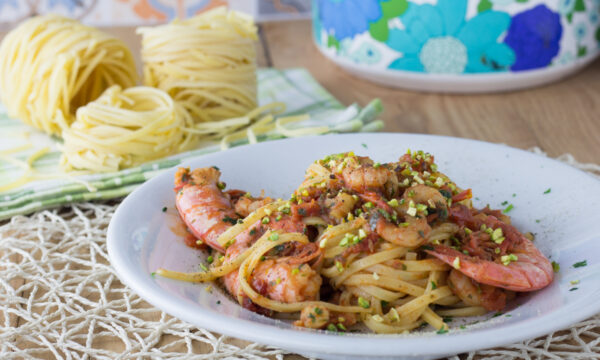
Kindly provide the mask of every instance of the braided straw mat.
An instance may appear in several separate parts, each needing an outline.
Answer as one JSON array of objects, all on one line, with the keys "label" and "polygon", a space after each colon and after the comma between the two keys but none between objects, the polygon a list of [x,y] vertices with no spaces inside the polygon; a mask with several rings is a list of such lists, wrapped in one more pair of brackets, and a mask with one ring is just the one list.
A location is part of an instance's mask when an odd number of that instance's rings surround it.
[{"label": "braided straw mat", "polygon": [[[193,359],[269,359],[300,358],[282,350],[246,342],[212,333],[172,317],[148,304],[120,282],[108,259],[105,239],[107,226],[117,206],[115,202],[103,203],[83,203],[55,210],[40,211],[29,216],[16,216],[0,227],[0,359]],[[600,314],[566,329],[538,338],[497,348],[454,356],[450,359],[506,359],[600,359]],[[586,171],[600,179],[600,165],[578,163],[571,155],[562,155],[559,160]],[[540,149],[534,147],[533,152],[545,155]]]}]

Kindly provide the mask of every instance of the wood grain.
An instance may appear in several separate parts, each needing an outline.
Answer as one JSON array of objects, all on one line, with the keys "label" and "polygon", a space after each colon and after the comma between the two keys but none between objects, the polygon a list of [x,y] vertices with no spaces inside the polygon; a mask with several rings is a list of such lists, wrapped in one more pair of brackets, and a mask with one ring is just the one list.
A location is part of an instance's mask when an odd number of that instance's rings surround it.
[{"label": "wood grain", "polygon": [[270,52],[273,66],[278,68],[297,67],[306,67],[324,87],[345,104],[356,102],[363,104],[376,97],[382,100],[385,110],[382,116],[386,131],[448,135],[502,143],[521,148],[538,146],[554,157],[567,152],[573,154],[577,160],[587,162],[600,162],[600,86],[600,61],[595,62],[580,73],[560,82],[533,89],[500,94],[470,95],[457,95],[422,93],[389,88],[368,82],[348,74],[321,55],[311,41],[310,22],[306,21],[263,24],[263,29],[266,45]]}]

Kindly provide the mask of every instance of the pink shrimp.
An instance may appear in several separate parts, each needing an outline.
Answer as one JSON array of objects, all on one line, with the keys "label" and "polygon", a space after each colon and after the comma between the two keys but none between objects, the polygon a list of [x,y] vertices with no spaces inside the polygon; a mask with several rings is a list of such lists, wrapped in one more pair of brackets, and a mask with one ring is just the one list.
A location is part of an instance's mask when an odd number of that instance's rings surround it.
[{"label": "pink shrimp", "polygon": [[507,295],[505,290],[492,286],[484,284],[479,284],[472,279],[464,275],[459,271],[453,269],[448,277],[448,283],[452,291],[466,304],[470,306],[483,306],[489,311],[498,311],[504,309],[506,305]]},{"label": "pink shrimp", "polygon": [[[249,198],[240,205],[242,191],[236,190],[223,193],[221,183],[219,182],[220,172],[214,168],[202,168],[191,171],[180,167],[175,176],[176,206],[182,218],[192,233],[199,239],[216,250],[225,254],[225,263],[232,261],[247,249],[268,230],[278,230],[285,233],[304,233],[305,227],[295,206],[291,213],[276,221],[274,215],[267,225],[260,220],[235,237],[235,241],[225,249],[217,242],[217,238],[237,221],[236,209],[246,213],[272,200],[268,198],[262,199]],[[318,262],[322,251],[314,243],[304,244],[294,244],[285,247],[273,258],[261,262],[251,275],[250,283],[260,293],[274,300],[286,302],[295,302],[307,300],[316,300],[322,281],[320,275],[307,263]],[[221,278],[228,291],[235,297],[240,293],[237,270]],[[255,311],[266,312],[244,297],[243,306]],[[314,212],[314,203],[304,204],[305,213]],[[240,206],[235,208],[231,200],[232,196]]]},{"label": "pink shrimp", "polygon": [[237,216],[228,197],[224,195],[219,186],[220,171],[215,168],[209,167],[207,168],[199,168],[192,171],[188,168],[179,168],[175,175],[176,206],[182,219],[194,236],[217,251],[224,252],[223,247],[215,240],[237,220]]},{"label": "pink shrimp", "polygon": [[[309,300],[315,300],[318,296],[322,280],[319,274],[307,264],[321,255],[320,249],[313,242],[305,245],[299,244],[291,245],[282,249],[277,258],[273,259],[268,259],[260,263],[251,275],[250,283],[255,290],[271,299],[288,303]],[[294,221],[291,216],[287,216],[279,221],[273,221],[266,225],[259,221],[237,236],[234,243],[226,249],[225,262],[232,261],[250,246],[269,229],[288,233],[295,232],[302,232],[304,225],[300,222]],[[237,270],[223,277],[223,283],[228,291],[236,298],[240,294],[240,290]],[[249,307],[246,300],[243,305]]]},{"label": "pink shrimp", "polygon": [[[549,260],[537,249],[533,243],[511,225],[502,222],[492,215],[486,215],[482,212],[475,215],[463,205],[456,205],[451,208],[450,219],[454,221],[459,225],[471,228],[470,234],[465,237],[462,248],[467,254],[444,245],[434,245],[432,250],[427,250],[428,253],[451,265],[465,275],[480,283],[520,292],[533,291],[543,288],[552,282],[554,275],[552,266]],[[498,241],[493,241],[489,232],[481,231],[482,225],[490,229],[501,229],[501,238],[496,237]]]}]

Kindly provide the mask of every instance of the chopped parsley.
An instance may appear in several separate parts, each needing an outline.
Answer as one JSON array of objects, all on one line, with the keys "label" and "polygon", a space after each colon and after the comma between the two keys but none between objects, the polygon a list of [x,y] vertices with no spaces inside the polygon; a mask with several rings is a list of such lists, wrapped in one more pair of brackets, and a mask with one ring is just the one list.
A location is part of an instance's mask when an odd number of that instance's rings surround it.
[{"label": "chopped parsley", "polygon": [[569,290],[569,291],[573,291],[578,290],[578,287],[574,287],[570,289]]},{"label": "chopped parsley", "polygon": [[335,325],[331,323],[327,326],[327,329],[328,331],[337,332],[337,329]]},{"label": "chopped parsley", "polygon": [[256,228],[254,228],[250,230],[249,235],[254,235],[256,232]]},{"label": "chopped parsley", "polygon": [[380,303],[382,307],[385,307],[389,305],[389,302],[384,300],[381,300]]},{"label": "chopped parsley", "polygon": [[212,168],[216,169],[218,172],[220,170],[219,167],[213,165]]},{"label": "chopped parsley", "polygon": [[543,192],[545,193],[543,194],[549,194],[551,192],[551,188],[549,188]]},{"label": "chopped parsley", "polygon": [[453,318],[451,317],[443,317],[443,322],[448,323],[453,321]]},{"label": "chopped parsley", "polygon": [[437,289],[437,284],[433,281],[431,281],[431,286],[433,290]]},{"label": "chopped parsley", "polygon": [[225,216],[222,220],[224,222],[228,222],[232,224],[232,225],[236,225],[237,224],[237,220],[229,216]]},{"label": "chopped parsley", "polygon": [[514,208],[513,204],[509,204],[502,212],[504,213],[508,213],[510,211]]},{"label": "chopped parsley", "polygon": [[368,149],[368,147],[365,143],[361,143],[361,146],[366,149]]},{"label": "chopped parsley", "polygon": [[560,269],[560,265],[557,262],[553,261],[552,262],[552,267],[554,272],[557,273],[558,273]]},{"label": "chopped parsley", "polygon": [[582,260],[584,261],[577,262],[573,264],[573,267],[576,268],[583,267],[587,266],[587,260]]},{"label": "chopped parsley", "polygon": [[536,223],[540,223],[542,221],[540,219],[536,219],[535,221]]},{"label": "chopped parsley", "polygon": [[503,312],[497,312],[491,317],[493,318],[503,315]]},{"label": "chopped parsley", "polygon": [[503,206],[504,206],[508,205],[508,201],[504,201],[500,204]]},{"label": "chopped parsley", "polygon": [[154,277],[156,274],[156,272],[151,272],[151,276]]},{"label": "chopped parsley", "polygon": [[167,207],[166,206],[162,208],[162,212],[166,212],[167,211]]},{"label": "chopped parsley", "polygon": [[464,325],[460,325],[460,327],[459,325],[460,329],[464,330],[465,328],[466,330],[466,326]]},{"label": "chopped parsley", "polygon": [[448,330],[444,328],[439,329],[436,333],[439,334],[443,334],[448,333]]},{"label": "chopped parsley", "polygon": [[317,315],[321,315],[322,313],[322,309],[318,307],[316,307],[315,306],[314,311]]},{"label": "chopped parsley", "polygon": [[302,216],[305,216],[306,214],[306,210],[303,208],[298,208],[298,214]]},{"label": "chopped parsley", "polygon": [[220,305],[221,303],[220,299],[219,301],[218,299],[216,302],[217,305]]}]

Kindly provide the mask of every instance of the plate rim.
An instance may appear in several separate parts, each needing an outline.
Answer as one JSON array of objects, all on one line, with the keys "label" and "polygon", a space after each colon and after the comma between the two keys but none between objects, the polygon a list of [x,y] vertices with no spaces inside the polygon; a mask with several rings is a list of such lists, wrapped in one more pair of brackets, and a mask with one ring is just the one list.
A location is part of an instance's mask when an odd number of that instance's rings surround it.
[{"label": "plate rim", "polygon": [[[120,215],[127,211],[130,203],[134,203],[136,198],[160,179],[169,176],[174,168],[170,168],[143,184],[126,197],[116,210],[107,230],[107,248],[110,262],[120,280],[135,291],[143,299],[161,310],[182,320],[208,330],[266,345],[275,346],[294,351],[341,355],[388,356],[410,355],[429,356],[438,356],[493,347],[533,338],[559,330],[600,312],[600,302],[591,301],[590,297],[585,297],[557,310],[554,315],[543,316],[512,324],[508,324],[506,329],[490,327],[462,333],[452,331],[445,335],[429,334],[390,335],[372,334],[346,334],[342,336],[322,331],[305,330],[293,328],[281,328],[244,319],[226,316],[212,310],[180,301],[175,308],[172,303],[179,301],[164,292],[153,291],[152,287],[148,288],[138,281],[141,274],[131,273],[123,255],[117,252],[117,229],[127,216]],[[354,134],[340,134],[320,135],[319,138],[339,137],[360,138],[363,143],[366,137],[392,136],[422,138],[439,138],[462,142],[475,142],[482,146],[488,146],[516,152],[550,162],[581,174],[592,180],[598,181],[586,172],[554,159],[502,144],[497,144],[478,140],[439,135],[395,133]],[[258,144],[235,147],[226,151],[203,155],[189,159],[176,166],[181,167],[201,160],[208,161],[215,157],[220,157],[227,153],[233,154],[246,151],[247,146],[260,147],[268,147],[281,142],[301,142],[317,138],[317,136],[276,140]],[[579,310],[566,316],[556,316],[575,307]],[[431,345],[432,335],[439,343],[435,350]],[[464,341],[478,337],[476,343]],[[349,348],[349,338],[354,345]],[[151,274],[145,274],[147,279]],[[500,337],[498,332],[504,332]]]}]

